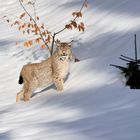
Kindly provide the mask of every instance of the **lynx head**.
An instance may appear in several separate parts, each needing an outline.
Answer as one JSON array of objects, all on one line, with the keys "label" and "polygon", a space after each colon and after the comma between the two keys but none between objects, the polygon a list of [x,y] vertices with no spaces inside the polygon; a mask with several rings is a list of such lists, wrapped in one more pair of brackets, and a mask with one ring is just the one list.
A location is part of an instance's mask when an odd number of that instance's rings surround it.
[{"label": "lynx head", "polygon": [[72,45],[71,47],[71,41],[70,43],[64,42],[56,42],[57,50],[57,54],[59,55],[60,59],[64,60],[67,59],[72,60],[72,53],[71,49]]}]

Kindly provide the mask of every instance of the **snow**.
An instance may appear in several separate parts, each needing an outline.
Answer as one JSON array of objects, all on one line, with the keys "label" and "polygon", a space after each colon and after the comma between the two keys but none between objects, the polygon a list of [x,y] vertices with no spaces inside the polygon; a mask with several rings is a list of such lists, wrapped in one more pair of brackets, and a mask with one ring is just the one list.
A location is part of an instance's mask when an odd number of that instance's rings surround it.
[{"label": "snow", "polygon": [[[70,73],[65,83],[65,90],[61,93],[56,91],[54,86],[47,87],[46,89],[39,90],[34,94],[30,101],[26,103],[22,101],[18,103],[15,102],[16,93],[22,88],[18,83],[19,74],[21,69],[24,64],[36,62],[47,58],[47,51],[41,49],[37,46],[32,48],[24,48],[22,45],[23,39],[27,38],[13,28],[10,28],[1,18],[4,14],[11,16],[11,17],[22,11],[17,0],[8,1],[10,0],[0,0],[0,28],[1,32],[0,37],[0,97],[0,140],[73,140],[139,140],[140,136],[140,114],[139,110],[140,102],[140,94],[139,90],[131,90],[125,86],[124,81],[119,72],[119,70],[109,66],[110,63],[124,65],[124,63],[117,58],[122,54],[134,57],[134,34],[137,33],[137,38],[138,46],[140,46],[139,37],[140,39],[140,7],[139,9],[140,1],[138,0],[108,0],[104,1],[98,0],[89,0],[89,7],[84,10],[84,22],[86,25],[86,29],[84,33],[78,33],[75,31],[66,31],[57,37],[65,41],[75,40],[73,44],[73,51],[77,57],[81,60],[79,63],[71,63]],[[42,16],[41,20],[47,24],[50,30],[57,31],[68,21],[72,11],[79,8],[83,0],[65,0],[61,1],[55,0],[37,0],[37,12]],[[14,45],[16,41],[20,42],[19,46]],[[138,52],[140,55],[140,49],[138,48]]]}]

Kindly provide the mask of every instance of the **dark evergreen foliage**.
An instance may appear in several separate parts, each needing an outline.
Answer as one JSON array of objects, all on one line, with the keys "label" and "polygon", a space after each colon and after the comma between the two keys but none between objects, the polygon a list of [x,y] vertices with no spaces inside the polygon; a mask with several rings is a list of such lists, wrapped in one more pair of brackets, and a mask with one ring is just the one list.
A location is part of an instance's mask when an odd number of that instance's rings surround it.
[{"label": "dark evergreen foliage", "polygon": [[135,59],[122,55],[121,55],[120,59],[127,62],[126,65],[128,66],[124,67],[116,65],[112,65],[111,63],[111,66],[113,66],[121,70],[121,74],[123,74],[123,75],[126,79],[126,84],[128,87],[129,85],[131,89],[140,89],[140,60],[137,59],[137,49],[136,38],[136,34],[135,37]]}]

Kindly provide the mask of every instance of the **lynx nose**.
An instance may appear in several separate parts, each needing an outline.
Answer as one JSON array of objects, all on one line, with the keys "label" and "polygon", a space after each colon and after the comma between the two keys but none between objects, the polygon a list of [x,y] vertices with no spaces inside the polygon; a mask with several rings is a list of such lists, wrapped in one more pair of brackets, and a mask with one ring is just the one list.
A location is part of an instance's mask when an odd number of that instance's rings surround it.
[{"label": "lynx nose", "polygon": [[66,56],[66,54],[67,53],[63,52],[63,56]]}]

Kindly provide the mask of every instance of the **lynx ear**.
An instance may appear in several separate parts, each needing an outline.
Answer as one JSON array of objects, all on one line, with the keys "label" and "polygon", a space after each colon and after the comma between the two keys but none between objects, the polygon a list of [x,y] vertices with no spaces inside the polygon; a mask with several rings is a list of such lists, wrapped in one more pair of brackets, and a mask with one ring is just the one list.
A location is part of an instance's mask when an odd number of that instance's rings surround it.
[{"label": "lynx ear", "polygon": [[75,40],[71,40],[73,41],[68,42],[69,47],[72,47],[71,43]]},{"label": "lynx ear", "polygon": [[57,39],[55,42],[56,46],[59,47],[61,46],[61,44],[60,40]]},{"label": "lynx ear", "polygon": [[56,43],[56,47],[60,47],[61,45],[61,43]]},{"label": "lynx ear", "polygon": [[71,40],[73,41],[68,42],[68,46],[71,48],[72,47],[71,43],[75,40]]},{"label": "lynx ear", "polygon": [[68,47],[72,48],[72,45],[70,44],[68,44]]}]

